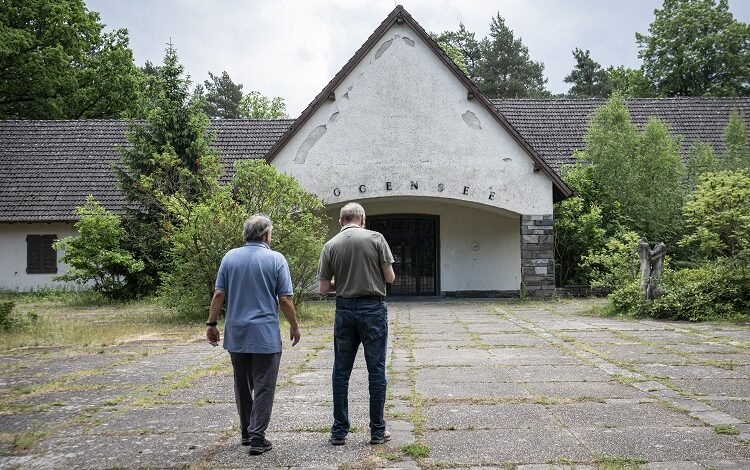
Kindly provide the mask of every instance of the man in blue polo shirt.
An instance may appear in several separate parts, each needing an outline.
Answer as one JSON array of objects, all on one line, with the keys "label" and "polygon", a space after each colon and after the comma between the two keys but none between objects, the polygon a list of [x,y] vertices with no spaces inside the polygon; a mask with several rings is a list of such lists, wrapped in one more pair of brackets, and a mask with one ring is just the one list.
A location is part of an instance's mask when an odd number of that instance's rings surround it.
[{"label": "man in blue polo shirt", "polygon": [[229,251],[222,260],[218,272],[207,325],[207,340],[214,346],[219,344],[220,334],[216,326],[225,298],[227,302],[225,328],[224,348],[229,352],[234,372],[235,398],[241,425],[242,445],[249,445],[249,454],[258,455],[271,449],[273,444],[264,437],[270,420],[282,348],[278,317],[279,305],[290,326],[290,338],[294,347],[301,338],[292,297],[293,293],[289,267],[283,255],[270,249],[273,228],[271,220],[263,215],[254,215],[245,221],[243,234],[247,244]]}]

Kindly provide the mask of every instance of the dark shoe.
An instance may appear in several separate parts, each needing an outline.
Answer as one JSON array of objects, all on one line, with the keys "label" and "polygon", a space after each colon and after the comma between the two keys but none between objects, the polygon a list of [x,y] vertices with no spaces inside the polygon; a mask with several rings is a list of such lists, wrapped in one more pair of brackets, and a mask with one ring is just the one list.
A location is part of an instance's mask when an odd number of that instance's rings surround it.
[{"label": "dark shoe", "polygon": [[251,437],[247,436],[243,436],[242,438],[241,436],[241,445],[246,446],[252,445],[251,444]]},{"label": "dark shoe", "polygon": [[346,441],[346,437],[337,437],[331,436],[329,439],[329,443],[332,445],[336,446],[340,446],[345,445]]},{"label": "dark shoe", "polygon": [[391,436],[390,432],[386,430],[383,434],[382,436],[372,436],[370,442],[370,444],[375,445],[382,444],[390,440]]},{"label": "dark shoe", "polygon": [[259,455],[272,449],[272,443],[266,439],[254,438],[250,441],[249,455]]}]

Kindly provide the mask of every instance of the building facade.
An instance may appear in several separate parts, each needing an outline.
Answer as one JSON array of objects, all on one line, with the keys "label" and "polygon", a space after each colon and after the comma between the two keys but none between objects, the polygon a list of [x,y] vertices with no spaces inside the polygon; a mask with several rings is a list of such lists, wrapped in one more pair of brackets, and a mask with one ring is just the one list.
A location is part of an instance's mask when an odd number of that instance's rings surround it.
[{"label": "building facade", "polygon": [[[296,120],[267,121],[231,120],[212,122],[214,145],[227,169],[239,158],[264,158],[279,170],[297,178],[306,189],[322,198],[332,219],[331,235],[338,230],[336,221],[341,205],[356,200],[366,208],[369,227],[385,234],[396,260],[397,281],[390,287],[392,296],[516,296],[523,292],[544,297],[554,292],[553,203],[573,194],[560,175],[561,165],[571,162],[573,152],[582,148],[590,117],[603,100],[488,100],[402,7],[397,7]],[[67,268],[54,262],[61,256],[49,247],[49,240],[73,234],[74,210],[91,193],[110,210],[119,211],[124,203],[110,168],[118,159],[117,145],[125,145],[126,124],[119,121],[0,121],[0,289],[29,290],[52,284],[52,278]],[[633,121],[641,123],[651,116],[663,118],[682,139],[683,152],[695,141],[707,142],[720,150],[722,131],[733,108],[750,115],[750,99],[629,100]]]}]

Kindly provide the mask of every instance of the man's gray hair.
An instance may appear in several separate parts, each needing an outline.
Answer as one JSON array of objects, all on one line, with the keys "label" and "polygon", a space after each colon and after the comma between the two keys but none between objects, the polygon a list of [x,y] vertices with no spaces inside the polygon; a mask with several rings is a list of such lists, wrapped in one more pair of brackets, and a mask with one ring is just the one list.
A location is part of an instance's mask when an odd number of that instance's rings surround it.
[{"label": "man's gray hair", "polygon": [[273,226],[271,219],[267,216],[263,214],[256,214],[247,219],[244,223],[243,234],[245,241],[263,241],[265,234],[272,230]]},{"label": "man's gray hair", "polygon": [[355,202],[352,202],[345,205],[341,208],[340,215],[340,220],[344,223],[353,221],[358,219],[365,215],[364,208],[359,204]]}]

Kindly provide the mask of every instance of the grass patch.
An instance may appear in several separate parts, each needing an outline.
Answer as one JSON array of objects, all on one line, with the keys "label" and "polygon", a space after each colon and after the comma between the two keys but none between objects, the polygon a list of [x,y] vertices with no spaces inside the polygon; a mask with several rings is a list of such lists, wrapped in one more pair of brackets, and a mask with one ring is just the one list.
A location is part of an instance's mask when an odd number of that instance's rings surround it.
[{"label": "grass patch", "polygon": [[391,462],[400,461],[401,457],[397,454],[385,448],[380,447],[373,450],[372,454],[378,458],[386,460]]},{"label": "grass patch", "polygon": [[740,431],[734,427],[730,425],[718,425],[714,427],[714,431],[718,434],[731,435],[739,435]]},{"label": "grass patch", "polygon": [[403,454],[412,458],[424,458],[429,457],[430,452],[427,446],[419,442],[415,442],[401,447],[400,449]]},{"label": "grass patch", "polygon": [[643,380],[639,378],[627,376],[619,374],[613,374],[611,377],[613,381],[626,385],[636,383],[644,381]]},{"label": "grass patch", "polygon": [[[99,347],[139,340],[170,339],[186,340],[204,335],[203,325],[186,323],[168,309],[160,305],[153,299],[148,299],[124,303],[109,303],[101,305],[93,305],[85,302],[77,303],[56,298],[47,299],[31,294],[27,296],[15,294],[18,298],[15,302],[15,314],[34,319],[33,328],[26,328],[19,331],[0,331],[0,351],[26,347]],[[83,293],[74,294],[86,297]]]},{"label": "grass patch", "polygon": [[623,456],[612,456],[600,455],[595,458],[595,461],[599,470],[632,470],[639,469],[648,462],[642,458]]},{"label": "grass patch", "polygon": [[[335,314],[335,303],[330,300],[308,300],[299,305],[297,309],[298,320],[302,326],[329,326],[333,325],[333,321]],[[285,320],[282,321],[286,324]]]}]

